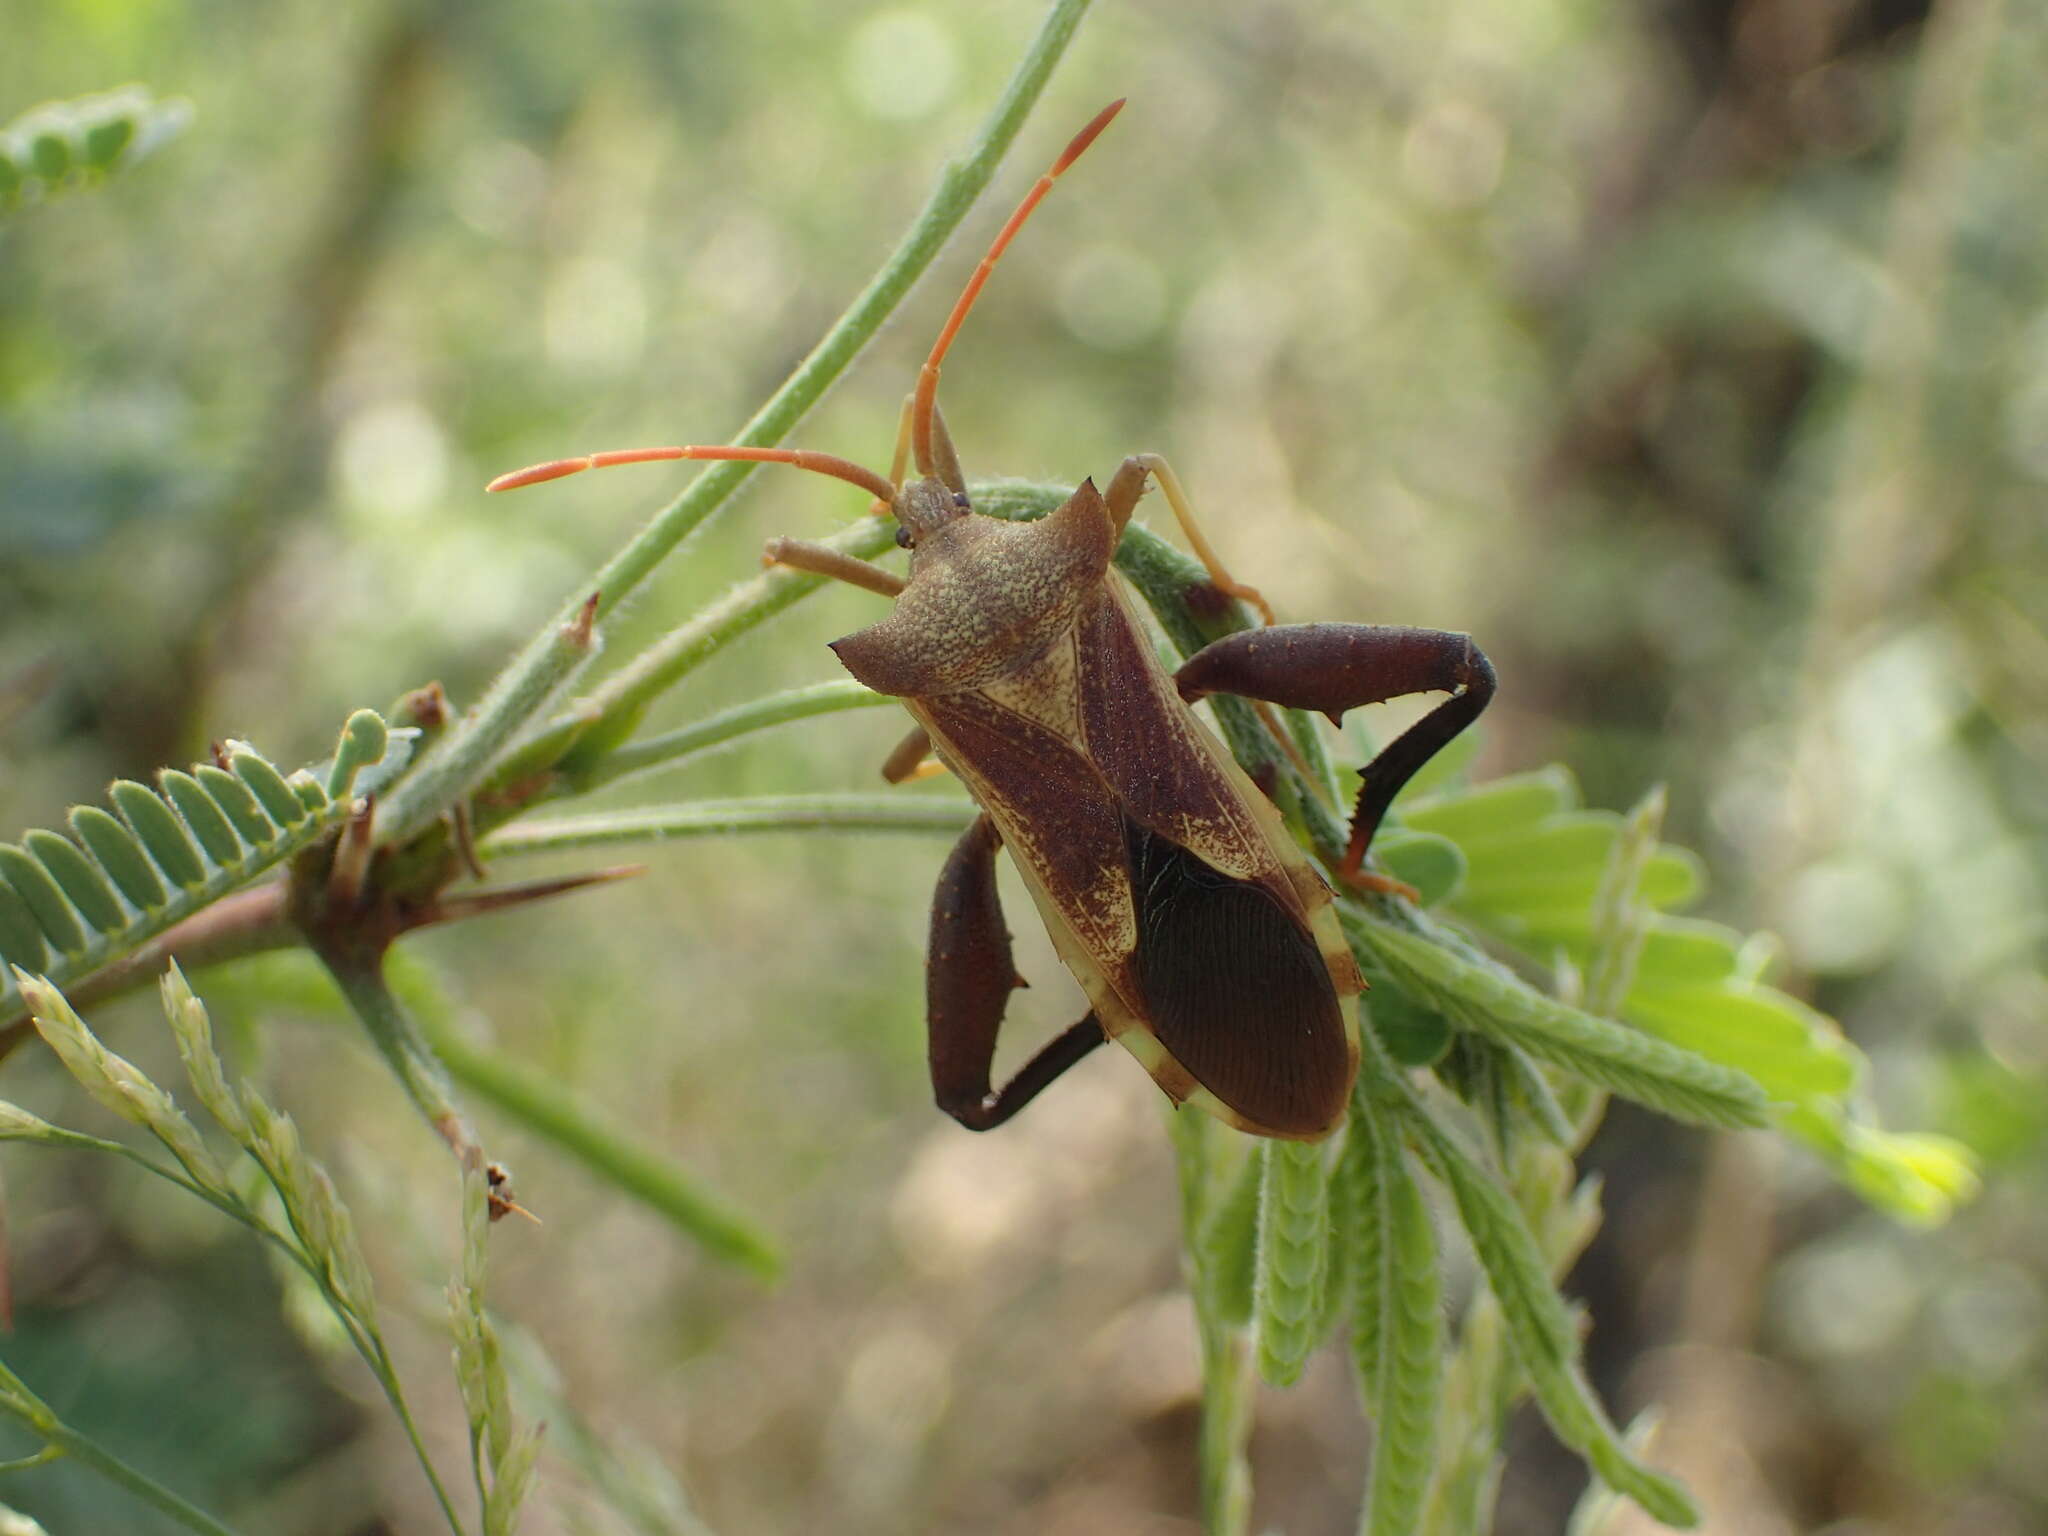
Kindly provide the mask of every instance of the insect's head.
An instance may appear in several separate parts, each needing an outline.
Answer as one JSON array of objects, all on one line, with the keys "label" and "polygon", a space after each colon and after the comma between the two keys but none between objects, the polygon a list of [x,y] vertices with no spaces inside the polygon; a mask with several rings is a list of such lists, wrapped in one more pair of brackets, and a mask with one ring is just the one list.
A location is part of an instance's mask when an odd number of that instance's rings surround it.
[{"label": "insect's head", "polygon": [[944,526],[971,515],[972,509],[967,492],[948,483],[936,474],[905,481],[899,488],[891,504],[899,525],[895,536],[897,545],[913,550]]}]

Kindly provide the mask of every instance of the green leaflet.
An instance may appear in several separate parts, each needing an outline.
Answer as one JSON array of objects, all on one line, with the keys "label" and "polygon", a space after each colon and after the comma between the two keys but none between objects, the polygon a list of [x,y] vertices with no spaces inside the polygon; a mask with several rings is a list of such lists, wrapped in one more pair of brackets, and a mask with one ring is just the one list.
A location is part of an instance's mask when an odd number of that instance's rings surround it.
[{"label": "green leaflet", "polygon": [[158,774],[160,785],[204,850],[207,859],[218,865],[231,863],[242,855],[240,838],[222,808],[200,783],[189,774],[167,769]]},{"label": "green leaflet", "polygon": [[1645,936],[1637,967],[1638,984],[1657,986],[1718,985],[1731,981],[1737,973],[1737,955],[1743,939],[1735,930],[1714,922],[1665,916],[1654,922]]},{"label": "green leaflet", "polygon": [[1428,908],[1455,897],[1464,885],[1468,864],[1458,844],[1438,834],[1391,826],[1376,836],[1371,850],[1389,874],[1415,888],[1423,907]]},{"label": "green leaflet", "polygon": [[1260,1195],[1254,1309],[1257,1321],[1259,1373],[1275,1386],[1289,1386],[1298,1380],[1307,1358],[1320,1340],[1317,1329],[1321,1317],[1328,1242],[1327,1169],[1321,1144],[1290,1141],[1266,1141],[1259,1150],[1264,1169]]},{"label": "green leaflet", "polygon": [[350,715],[343,728],[336,752],[325,778],[325,795],[330,798],[340,798],[351,790],[360,771],[382,761],[389,745],[390,732],[383,718],[373,710],[359,709]]},{"label": "green leaflet", "polygon": [[1889,1132],[1858,1120],[1848,1107],[1830,1105],[1796,1108],[1785,1116],[1786,1127],[1809,1143],[1860,1196],[1902,1220],[1921,1226],[1935,1226],[1946,1220],[1956,1205],[1973,1200],[1980,1185],[1975,1152],[1960,1142],[1942,1135]]},{"label": "green leaflet", "polygon": [[0,872],[39,927],[50,948],[67,956],[82,952],[89,942],[64,894],[48,868],[25,848],[0,844]]},{"label": "green leaflet", "polygon": [[253,847],[265,846],[278,836],[279,829],[270,819],[253,793],[242,779],[213,764],[195,766],[194,774],[218,810],[232,825],[238,836]]},{"label": "green leaflet", "polygon": [[1440,798],[1401,798],[1401,822],[1404,827],[1436,833],[1464,847],[1511,836],[1532,823],[1577,806],[1577,787],[1566,768],[1552,767],[1495,780],[1481,786],[1451,792]]},{"label": "green leaflet", "polygon": [[1375,1171],[1384,1228],[1385,1278],[1378,1342],[1375,1436],[1366,1505],[1360,1528],[1362,1536],[1407,1536],[1415,1529],[1433,1470],[1446,1364],[1443,1286],[1435,1231],[1425,1197],[1390,1127],[1375,1123],[1368,1134],[1376,1144]]},{"label": "green leaflet", "polygon": [[24,835],[23,846],[48,872],[77,912],[94,928],[104,933],[120,928],[126,916],[105,871],[62,835],[39,828]]},{"label": "green leaflet", "polygon": [[[1460,903],[1472,910],[1510,915],[1529,909],[1565,908],[1589,912],[1610,849],[1623,824],[1618,814],[1602,811],[1557,812],[1530,826],[1482,840],[1458,840],[1472,865]],[[1642,874],[1641,897],[1659,909],[1683,906],[1696,898],[1705,883],[1698,857],[1685,850],[1665,846],[1650,858]],[[1427,815],[1418,822],[1429,831]]]},{"label": "green leaflet", "polygon": [[111,786],[110,797],[131,831],[147,851],[150,860],[175,888],[186,888],[203,882],[206,873],[202,856],[175,812],[164,800],[140,783],[123,780]]},{"label": "green leaflet", "polygon": [[298,793],[274,765],[242,744],[232,742],[229,747],[229,768],[252,793],[265,814],[280,827],[289,828],[302,819],[309,810]]},{"label": "green leaflet", "polygon": [[[163,907],[168,893],[147,848],[111,814],[94,806],[79,806],[69,814],[72,827],[96,861],[132,905],[149,911]],[[103,931],[119,927],[122,915],[115,907],[112,921],[99,921]]]},{"label": "green leaflet", "polygon": [[1370,998],[1369,1025],[1395,1060],[1405,1066],[1427,1066],[1439,1060],[1451,1046],[1453,1035],[1449,1021],[1438,1010],[1426,1006],[1397,986],[1376,984]]},{"label": "green leaflet", "polygon": [[41,971],[48,951],[45,938],[33,912],[9,883],[0,879],[0,961],[20,965],[23,969]]},{"label": "green leaflet", "polygon": [[1859,1064],[1831,1020],[1788,995],[1769,988],[1737,989],[1725,986],[1662,987],[1639,984],[1627,995],[1625,1015],[1661,1038],[1711,1059],[1737,1065],[1760,1083],[1776,1099],[1798,1101],[1819,1097],[1838,1098],[1852,1091],[1860,1077]]}]

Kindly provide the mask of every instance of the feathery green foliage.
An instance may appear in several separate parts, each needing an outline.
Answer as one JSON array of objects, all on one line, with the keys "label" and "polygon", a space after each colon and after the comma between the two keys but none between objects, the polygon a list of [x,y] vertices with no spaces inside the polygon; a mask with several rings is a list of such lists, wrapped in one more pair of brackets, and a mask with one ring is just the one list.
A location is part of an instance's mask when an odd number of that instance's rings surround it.
[{"label": "feathery green foliage", "polygon": [[[51,982],[18,969],[14,976],[38,1030],[77,1083],[100,1104],[151,1134],[175,1159],[175,1168],[122,1143],[62,1130],[8,1105],[0,1133],[25,1144],[98,1151],[120,1157],[207,1203],[257,1234],[307,1277],[367,1366],[405,1429],[452,1531],[464,1530],[420,1439],[381,1331],[372,1282],[350,1215],[325,1168],[307,1152],[291,1118],[277,1111],[247,1082],[234,1085],[215,1050],[205,1009],[174,965],[162,980],[162,1001],[195,1095],[236,1149],[253,1161],[276,1205],[250,1197],[245,1182],[232,1176],[170,1094],[104,1045]],[[152,1480],[118,1471],[110,1453],[99,1450],[94,1466],[190,1529],[218,1532],[227,1529]],[[76,1455],[75,1433],[28,1415],[28,1421],[48,1442]]]},{"label": "feathery green foliage", "polygon": [[112,91],[42,104],[0,126],[0,218],[23,205],[47,200],[64,192],[94,186],[130,168],[181,132],[191,118],[190,104],[182,100],[156,101],[144,86],[127,86]]},{"label": "feathery green foliage", "polygon": [[[302,770],[288,777],[243,742],[224,747],[228,770],[205,764],[190,775],[167,769],[159,778],[161,793],[133,781],[118,781],[109,793],[120,818],[92,805],[75,808],[70,819],[77,841],[51,830],[30,831],[18,845],[0,845],[0,954],[11,965],[38,970],[61,989],[123,961],[169,930],[331,835],[350,812],[353,792],[373,791],[402,765],[404,752],[386,754],[389,741],[409,742],[410,732],[389,732],[376,713],[362,709],[344,727],[341,747],[325,772]],[[15,1022],[27,1014],[26,999],[0,972],[0,1025]]]},{"label": "feathery green foliage", "polygon": [[1433,1466],[1445,1366],[1444,1293],[1435,1231],[1427,1202],[1387,1118],[1361,1106],[1347,1133],[1342,1166],[1353,1189],[1352,1229],[1332,1239],[1356,1250],[1352,1304],[1352,1355],[1375,1431],[1372,1467],[1360,1529],[1364,1536],[1402,1536],[1415,1529]]},{"label": "feathery green foliage", "polygon": [[1254,1295],[1260,1374],[1275,1386],[1291,1386],[1298,1380],[1308,1357],[1319,1342],[1318,1326],[1323,1318],[1329,1234],[1327,1165],[1321,1144],[1271,1140],[1258,1148],[1262,1171],[1257,1238],[1257,1265]]}]

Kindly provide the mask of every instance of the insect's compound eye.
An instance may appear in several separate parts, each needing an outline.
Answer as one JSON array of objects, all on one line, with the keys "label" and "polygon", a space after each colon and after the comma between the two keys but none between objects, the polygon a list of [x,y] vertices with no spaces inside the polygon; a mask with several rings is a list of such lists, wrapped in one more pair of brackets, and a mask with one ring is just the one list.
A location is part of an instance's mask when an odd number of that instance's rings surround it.
[{"label": "insect's compound eye", "polygon": [[954,491],[953,496],[953,503],[956,508],[963,512],[970,510],[970,502],[967,494],[963,491]]},{"label": "insect's compound eye", "polygon": [[898,526],[895,535],[895,542],[899,547],[907,549],[912,547],[913,542],[910,530],[904,526]]}]

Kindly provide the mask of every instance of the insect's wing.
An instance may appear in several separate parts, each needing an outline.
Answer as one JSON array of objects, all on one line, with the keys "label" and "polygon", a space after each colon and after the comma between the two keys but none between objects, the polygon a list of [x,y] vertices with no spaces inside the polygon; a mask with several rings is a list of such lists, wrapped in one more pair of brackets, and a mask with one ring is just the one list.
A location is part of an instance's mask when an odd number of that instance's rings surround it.
[{"label": "insect's wing", "polygon": [[1129,820],[1125,822],[1139,935],[1135,967],[1147,1007],[1146,1026],[1161,1048],[1230,1111],[1239,1125],[1266,1134],[1319,1137],[1343,1118],[1355,1070],[1357,1049],[1347,1026],[1348,999],[1336,994],[1313,933],[1265,883],[1223,875],[1190,850]]},{"label": "insect's wing", "polygon": [[1335,922],[1327,891],[1262,795],[1181,701],[1120,592],[1108,586],[1077,628],[1080,720],[1089,758],[1121,805],[1138,934],[1137,971],[1151,1030],[1162,1048],[1251,1129],[1295,1137],[1321,1134],[1341,1121],[1356,1069],[1355,966]]}]

